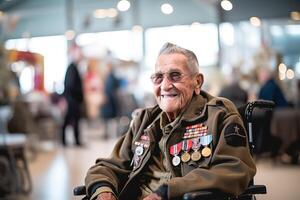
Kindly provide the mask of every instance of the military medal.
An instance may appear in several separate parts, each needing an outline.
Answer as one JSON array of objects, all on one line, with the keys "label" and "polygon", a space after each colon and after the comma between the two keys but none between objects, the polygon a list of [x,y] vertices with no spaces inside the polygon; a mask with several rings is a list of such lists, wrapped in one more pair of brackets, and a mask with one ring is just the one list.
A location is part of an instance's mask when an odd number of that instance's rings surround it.
[{"label": "military medal", "polygon": [[198,151],[194,151],[191,155],[191,159],[194,161],[197,161],[201,159],[201,153],[197,150]]},{"label": "military medal", "polygon": [[211,154],[211,149],[208,147],[204,147],[206,148],[202,149],[201,154],[205,157],[209,157]]},{"label": "military medal", "polygon": [[172,164],[175,166],[178,166],[180,163],[180,157],[177,155],[175,155],[172,160]]},{"label": "military medal", "polygon": [[210,148],[208,146],[212,141],[212,135],[210,134],[211,135],[207,135],[200,138],[200,141],[201,145],[205,146],[202,150],[201,152],[202,156],[207,157],[209,157],[211,154],[212,153]]},{"label": "military medal", "polygon": [[181,149],[181,143],[177,143],[179,144],[176,144],[170,147],[170,154],[174,156],[172,159],[172,162],[173,166],[178,166],[180,164],[181,160],[179,156],[177,155],[180,153]]},{"label": "military medal", "polygon": [[182,149],[184,152],[181,156],[181,161],[183,162],[187,162],[189,161],[191,157],[189,153],[188,153],[189,151],[192,146],[192,140],[185,140],[183,141],[182,142]]},{"label": "military medal", "polygon": [[189,153],[188,152],[184,152],[181,156],[181,161],[184,162],[188,162],[189,161],[191,157]]},{"label": "military medal", "polygon": [[191,141],[193,142],[192,149],[195,151],[191,154],[191,158],[193,161],[197,161],[201,159],[201,153],[199,151],[201,145],[200,140],[200,138],[195,138]]}]

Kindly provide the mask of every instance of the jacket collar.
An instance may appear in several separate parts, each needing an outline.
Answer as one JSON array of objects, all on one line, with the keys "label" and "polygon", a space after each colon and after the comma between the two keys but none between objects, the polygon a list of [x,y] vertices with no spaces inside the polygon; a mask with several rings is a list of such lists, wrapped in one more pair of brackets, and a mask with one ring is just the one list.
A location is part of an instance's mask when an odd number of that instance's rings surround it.
[{"label": "jacket collar", "polygon": [[215,101],[211,101],[214,97],[207,93],[201,90],[200,95],[194,95],[190,103],[186,109],[185,110],[182,116],[182,120],[187,121],[193,121],[204,116],[207,110],[207,107],[216,105],[216,103]]}]

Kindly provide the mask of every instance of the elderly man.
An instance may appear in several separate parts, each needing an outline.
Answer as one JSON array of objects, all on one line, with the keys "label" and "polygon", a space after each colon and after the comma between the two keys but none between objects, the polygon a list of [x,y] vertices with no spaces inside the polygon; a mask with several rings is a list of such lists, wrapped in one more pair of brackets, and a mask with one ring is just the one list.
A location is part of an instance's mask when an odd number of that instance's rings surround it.
[{"label": "elderly man", "polygon": [[140,111],[128,131],[117,143],[110,158],[97,160],[95,165],[89,169],[86,179],[87,193],[92,199],[103,200],[155,200],[180,198],[184,193],[202,189],[214,188],[237,195],[243,191],[255,174],[256,169],[250,154],[245,130],[240,116],[234,105],[227,99],[214,97],[201,90],[203,76],[199,71],[198,61],[194,53],[188,50],[167,42],[161,49],[155,67],[155,72],[151,77],[157,102],[156,106]]}]

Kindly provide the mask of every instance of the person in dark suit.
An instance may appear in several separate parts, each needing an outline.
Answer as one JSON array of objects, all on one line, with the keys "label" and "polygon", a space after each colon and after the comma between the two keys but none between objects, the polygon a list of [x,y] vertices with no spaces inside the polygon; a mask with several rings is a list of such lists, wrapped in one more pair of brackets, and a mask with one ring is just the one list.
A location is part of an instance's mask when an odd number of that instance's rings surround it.
[{"label": "person in dark suit", "polygon": [[76,145],[80,146],[81,144],[80,137],[79,122],[81,115],[81,105],[83,101],[83,94],[82,83],[80,75],[78,69],[78,65],[82,57],[81,51],[78,46],[72,46],[70,52],[73,60],[69,65],[66,72],[64,83],[64,91],[63,96],[65,97],[67,104],[67,109],[62,128],[62,143],[65,147],[67,145],[66,140],[66,127],[70,124],[73,128],[74,136]]}]

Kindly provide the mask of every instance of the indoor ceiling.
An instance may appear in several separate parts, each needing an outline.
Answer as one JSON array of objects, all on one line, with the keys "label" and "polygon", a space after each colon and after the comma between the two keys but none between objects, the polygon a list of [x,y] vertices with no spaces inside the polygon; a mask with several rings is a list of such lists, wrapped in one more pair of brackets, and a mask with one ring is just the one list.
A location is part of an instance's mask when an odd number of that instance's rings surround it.
[{"label": "indoor ceiling", "polygon": [[[129,29],[137,23],[145,28],[183,24],[190,24],[196,21],[202,23],[236,22],[246,20],[253,16],[259,17],[263,19],[276,19],[289,18],[292,11],[300,11],[300,0],[294,0],[232,0],[234,8],[230,11],[225,11],[220,8],[220,0],[174,0],[170,1],[164,0],[131,0],[132,8],[126,12],[123,12],[113,19],[104,19],[100,20],[93,17],[93,13],[96,9],[116,7],[118,0],[45,0],[0,0],[0,10],[7,14],[8,18],[14,18],[16,25],[15,30],[10,32],[8,38],[20,37],[25,30],[33,35],[49,35],[62,34],[68,29],[75,29],[77,33],[84,32],[90,32]],[[175,11],[170,16],[163,15],[160,11],[160,5],[165,2],[172,3]]]}]

